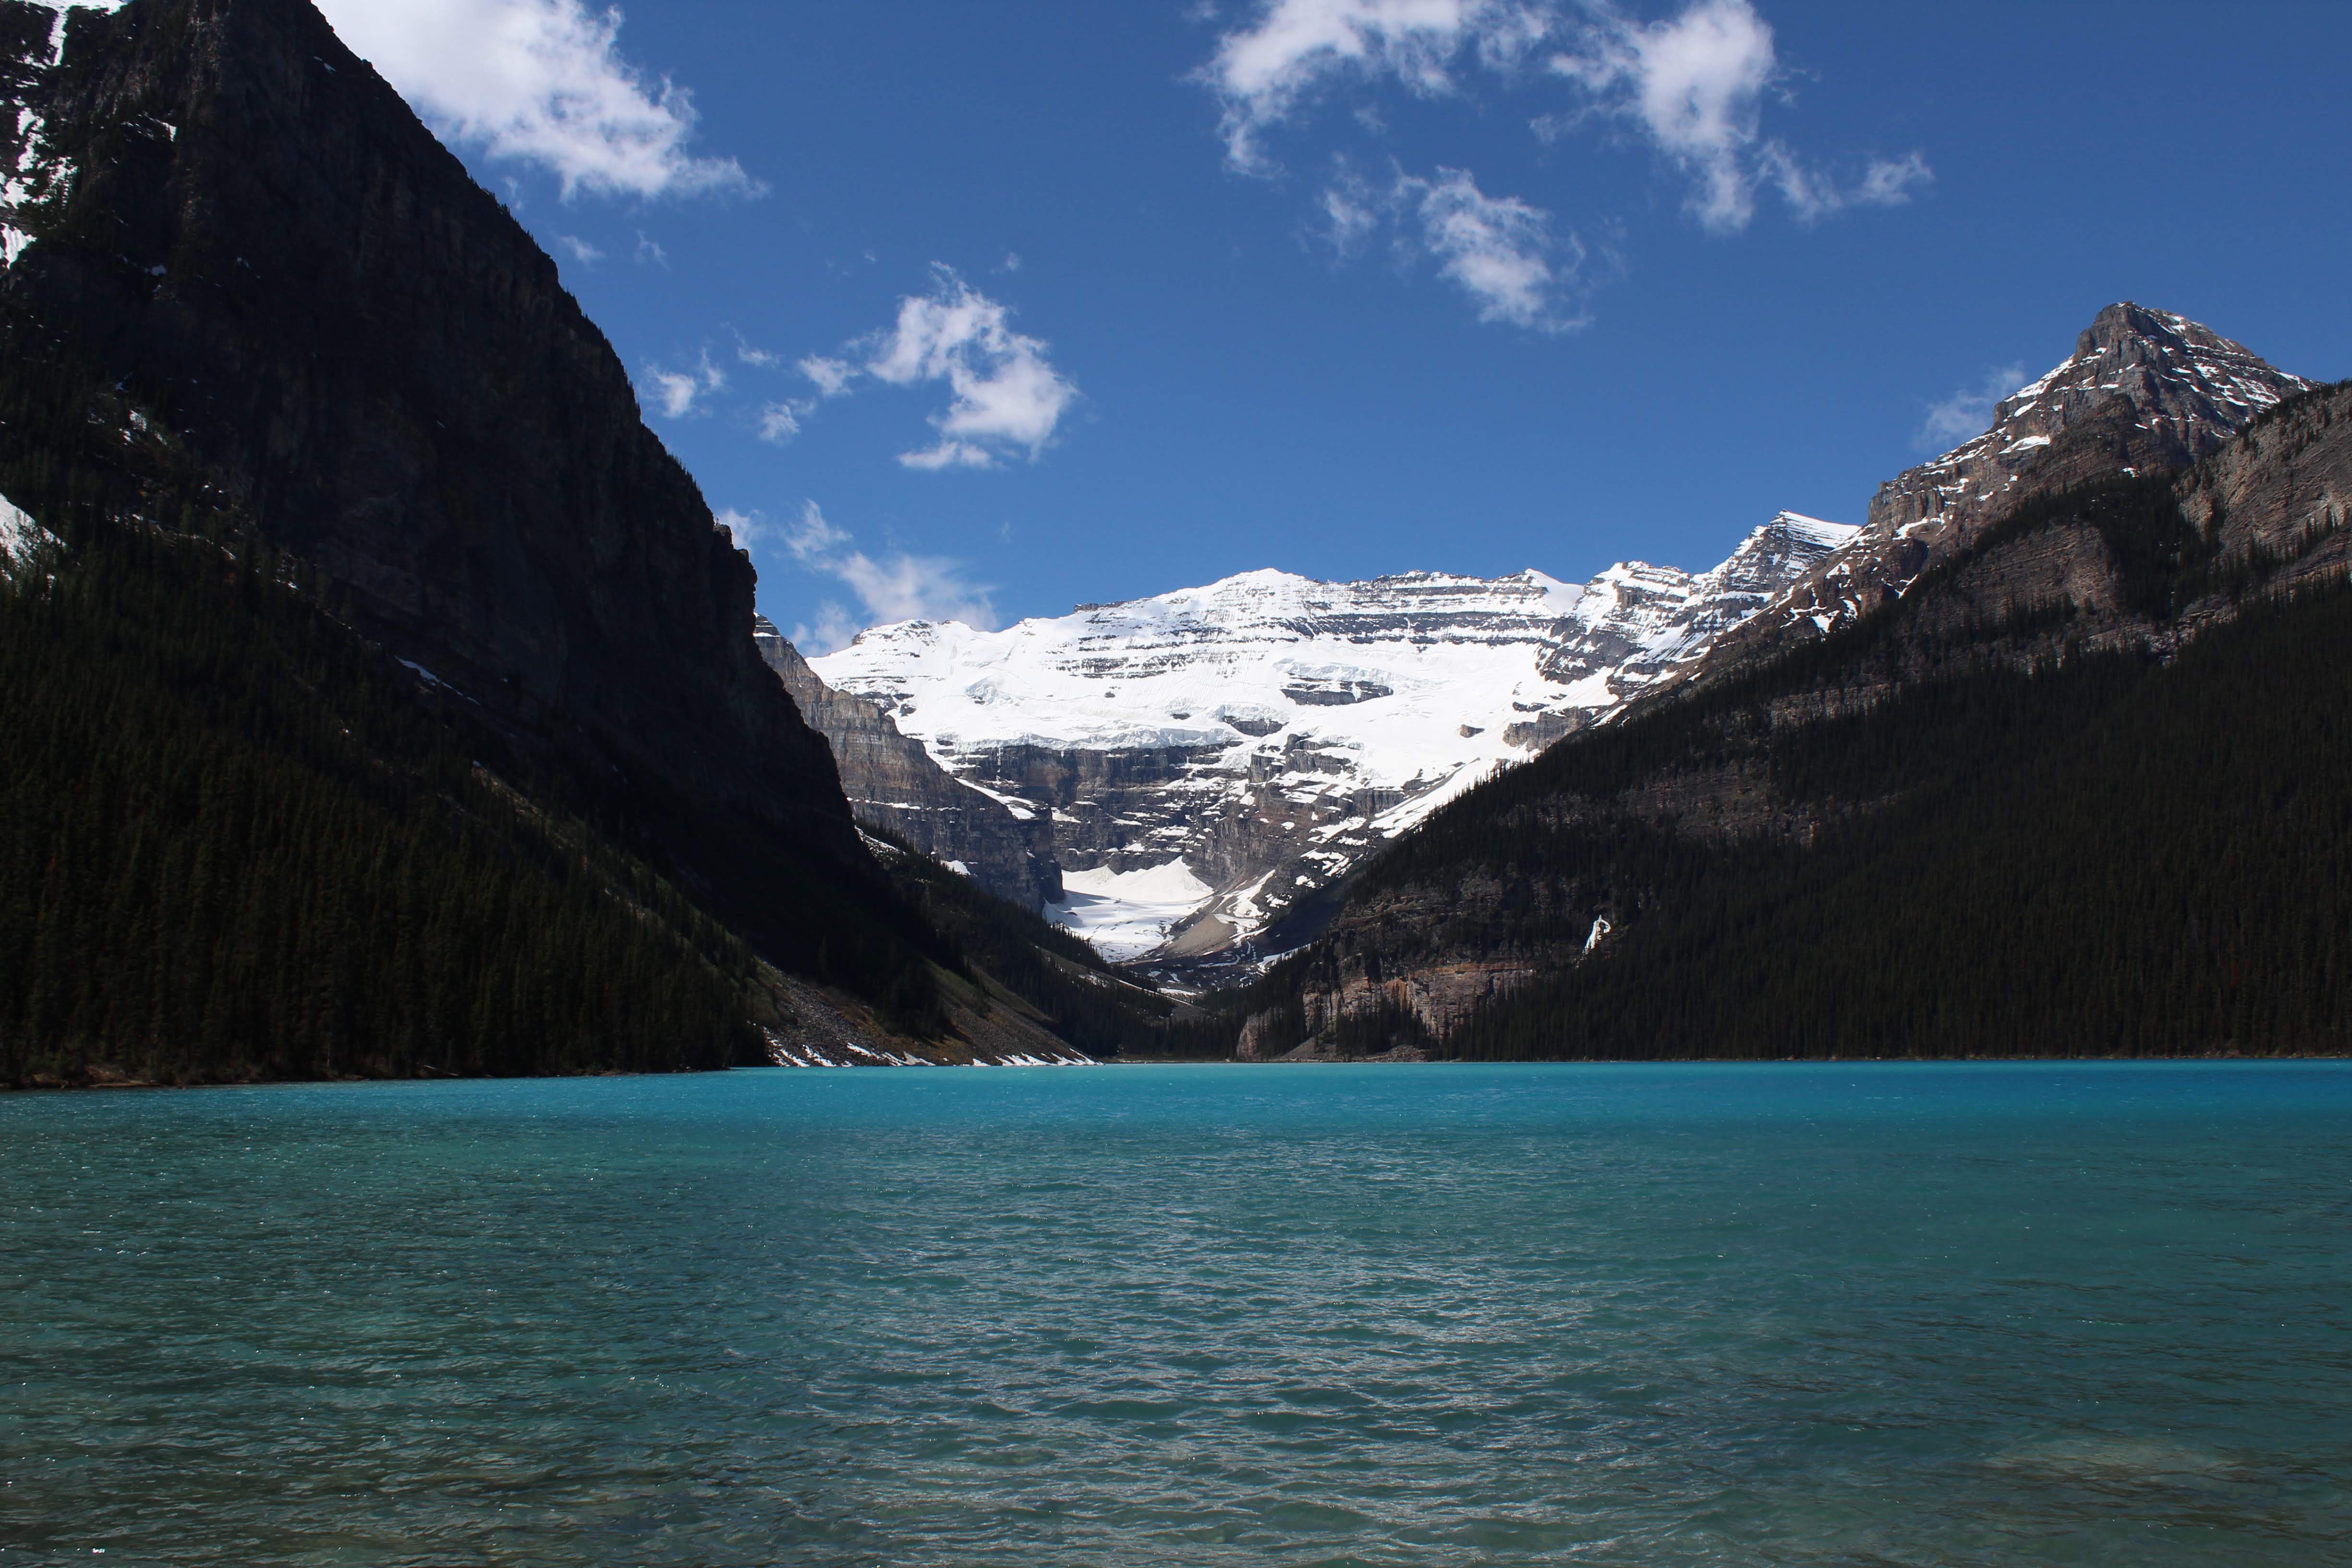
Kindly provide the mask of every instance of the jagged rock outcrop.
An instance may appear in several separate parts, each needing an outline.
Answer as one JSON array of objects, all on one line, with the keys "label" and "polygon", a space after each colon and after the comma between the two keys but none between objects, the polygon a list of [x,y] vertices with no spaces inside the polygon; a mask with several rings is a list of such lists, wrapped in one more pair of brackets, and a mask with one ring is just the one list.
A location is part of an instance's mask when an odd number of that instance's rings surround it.
[{"label": "jagged rock outcrop", "polygon": [[971,877],[996,894],[1036,911],[1063,897],[1059,868],[1052,857],[1050,831],[1032,814],[1016,811],[949,773],[872,702],[837,690],[822,681],[790,641],[765,617],[756,618],[754,641],[806,719],[827,740],[853,812],[861,823],[892,832],[918,849]]},{"label": "jagged rock outcrop", "polygon": [[[1884,917],[1979,932],[2044,896],[2054,868],[2090,847],[2088,875],[2165,855],[2179,816],[2263,818],[2227,795],[2180,807],[2130,795],[2125,823],[2107,824],[2101,807],[2036,837],[2053,805],[2107,795],[2105,769],[2061,773],[2047,758],[2137,671],[2168,670],[2254,607],[2344,593],[2352,570],[2352,385],[2301,393],[2240,420],[2237,433],[2173,476],[2086,471],[2054,492],[1973,522],[1969,542],[1936,561],[1849,636],[1801,658],[1751,661],[1736,685],[1698,685],[1629,710],[1615,731],[1573,741],[1451,813],[1442,834],[1409,840],[1358,884],[1327,931],[1298,962],[1288,994],[1239,1026],[1238,1054],[1247,1058],[1364,1057],[1459,1048],[1465,1029],[1509,1013],[1482,1041],[1571,1038],[1550,1024],[1583,963],[1648,924],[1684,934],[1645,950],[1657,973],[1695,973],[1719,942],[1743,942],[1790,909],[1884,902]],[[2297,741],[2209,739],[2205,760],[2259,744],[2273,763],[2310,745],[2315,767],[2347,731],[2341,708],[2293,717]],[[1788,966],[1840,973],[1858,991],[1935,994],[1934,984],[1851,957],[1790,952]],[[1676,997],[1617,995],[1603,1055],[1658,1048],[1624,1023],[1675,1016]],[[2034,694],[2096,654],[2112,658],[2065,699],[2082,717],[2056,726],[2033,715]],[[1718,928],[1687,900],[1721,900],[1734,877],[1778,889]],[[1925,1003],[1876,1035],[1874,1049],[1899,1051],[1940,1026]],[[1926,905],[1891,879],[1969,887],[1995,908]],[[1945,831],[1965,856],[2022,855],[2015,863],[1957,868],[1924,845]],[[1839,878],[1802,858],[1833,839],[1871,868]],[[1964,965],[1973,956],[1910,937],[1914,971]],[[2164,732],[2153,688],[2135,692],[2119,721]],[[2035,805],[2006,819],[1979,799],[2012,787]],[[2168,940],[2137,907],[2113,912],[2141,941]],[[2167,984],[2208,957],[2200,952],[2147,963]],[[2321,658],[2338,659],[2343,615],[2314,633]],[[2294,711],[2294,694],[2246,691],[2246,707]],[[2340,830],[2306,847],[2323,866],[2341,858]],[[1874,850],[1859,826],[1909,811]],[[1842,1001],[1808,992],[1780,999],[1792,1015]],[[1788,1024],[1787,1038],[1810,1038],[1811,1015]],[[2131,1038],[2069,1048],[2137,1049]],[[2278,784],[2275,805],[2297,805],[2292,785]],[[1969,1048],[2011,1050],[2014,1039],[1987,1039]],[[1519,992],[1546,998],[1510,1013]],[[2214,984],[2239,994],[2236,970]]]},{"label": "jagged rock outcrop", "polygon": [[1610,714],[1696,657],[1852,535],[1850,529],[1784,512],[1755,530],[1725,563],[1704,574],[1629,562],[1579,586],[1530,571],[1496,581],[1426,573],[1332,584],[1271,571],[987,633],[957,624],[908,623],[872,630],[814,667],[832,685],[870,700],[943,765],[1047,830],[1068,891],[1056,914],[1116,956],[1215,967],[1284,942],[1365,856],[1488,775]]},{"label": "jagged rock outcrop", "polygon": [[2057,493],[2104,475],[2177,471],[2215,449],[2258,415],[2313,384],[2272,366],[2242,345],[2179,315],[2123,302],[2101,310],[2067,360],[1998,404],[1988,432],[1881,485],[1862,531],[1685,674],[1706,679],[1786,643],[1832,631],[1897,595],[1930,565],[1964,549],[1990,523],[2025,500]]},{"label": "jagged rock outcrop", "polygon": [[2339,384],[2317,397],[2302,399],[2253,424],[2243,435],[2186,474],[2178,488],[2189,521],[2218,536],[2224,559],[2258,556],[2277,562],[2287,580],[2312,574],[2337,557],[2344,541],[2336,537],[2352,518],[2352,443],[2344,434],[2352,425],[2352,386]]},{"label": "jagged rock outcrop", "polygon": [[137,0],[110,14],[0,1],[0,74],[13,111],[0,118],[9,179],[0,197],[0,306],[17,324],[89,354],[148,425],[212,473],[278,547],[325,571],[348,623],[415,668],[422,689],[496,726],[554,805],[601,822],[677,875],[780,963],[803,963],[824,937],[879,952],[920,937],[892,908],[887,880],[859,843],[824,741],[805,724],[751,642],[753,574],[686,472],[644,424],[625,367],[562,285],[554,263],[304,0]]}]

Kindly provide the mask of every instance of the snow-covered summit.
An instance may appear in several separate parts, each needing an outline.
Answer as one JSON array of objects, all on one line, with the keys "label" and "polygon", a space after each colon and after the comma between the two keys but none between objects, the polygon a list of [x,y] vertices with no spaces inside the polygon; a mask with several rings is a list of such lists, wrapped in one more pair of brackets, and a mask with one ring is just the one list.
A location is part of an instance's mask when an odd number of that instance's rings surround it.
[{"label": "snow-covered summit", "polygon": [[1492,580],[1426,571],[1336,584],[1270,570],[986,632],[955,622],[908,622],[868,630],[844,650],[810,662],[828,684],[877,702],[944,766],[1030,820],[1049,820],[1070,898],[1059,912],[1069,924],[1115,938],[1122,958],[1157,948],[1182,956],[1219,951],[1253,937],[1299,899],[1343,875],[1363,854],[1496,770],[1606,716],[1758,607],[1855,531],[1785,512],[1757,529],[1725,563],[1706,574],[1626,562],[1579,585],[1531,570]]}]

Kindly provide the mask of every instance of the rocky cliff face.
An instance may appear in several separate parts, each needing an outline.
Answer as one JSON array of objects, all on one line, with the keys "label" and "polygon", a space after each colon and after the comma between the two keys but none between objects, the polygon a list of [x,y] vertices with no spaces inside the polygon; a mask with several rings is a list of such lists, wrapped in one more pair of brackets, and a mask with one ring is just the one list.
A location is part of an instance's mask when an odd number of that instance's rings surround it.
[{"label": "rocky cliff face", "polygon": [[[1239,1031],[1243,1056],[1317,1058],[1456,1048],[1465,1029],[1528,987],[1549,986],[1512,1024],[1527,1038],[1555,1037],[1541,1009],[1563,1005],[1581,964],[1643,924],[1683,933],[1684,950],[1646,949],[1660,970],[1704,968],[1711,945],[1746,942],[1753,909],[1721,926],[1680,900],[1728,898],[1742,877],[1780,889],[1758,908],[1883,896],[1890,921],[1918,913],[1884,878],[1970,879],[1909,843],[1946,830],[1979,849],[2032,845],[2053,800],[1971,840],[1983,796],[2061,776],[2104,800],[2105,773],[2054,773],[2047,756],[2072,735],[2035,715],[2032,691],[2099,654],[2120,656],[2100,678],[2126,691],[2129,670],[2167,670],[2253,607],[2343,591],[2352,563],[2352,384],[2313,391],[2242,419],[2237,434],[2171,479],[2109,472],[2103,487],[2034,499],[1976,523],[1969,542],[1938,558],[1845,637],[1636,708],[1611,731],[1573,740],[1465,805],[1374,868],[1297,966],[1290,994]],[[2095,847],[2091,865],[2164,858],[2181,824],[2159,812],[2106,826],[2093,813],[2065,829]],[[1909,811],[1865,873],[1839,879],[1801,858],[1842,831],[1850,854],[1863,826]],[[1984,871],[1974,882],[1990,904],[2033,902],[2063,857],[2035,847],[2024,862]],[[1905,980],[1853,961],[1805,953],[1805,963],[1874,994]],[[2342,711],[2324,709],[2293,723],[2318,760],[2344,731]],[[1618,1019],[1672,1016],[1675,997],[1634,997]],[[1965,959],[1913,938],[1910,963],[1922,972]],[[2132,695],[2137,724],[2159,709],[2151,688]],[[2000,923],[1998,909],[1951,908],[1953,919]],[[2294,705],[2294,695],[2247,691],[2247,706]],[[1600,1054],[1654,1047],[1621,1032]],[[2243,814],[2234,798],[2177,810]],[[2200,750],[2226,759],[2233,742],[2219,735]],[[1829,998],[1783,997],[1791,1015]],[[2033,673],[2026,690],[1987,681]],[[2101,710],[2077,688],[2083,723]],[[2001,752],[2040,730],[2036,749]],[[2307,847],[2322,858],[2337,852],[2332,838]]]},{"label": "rocky cliff face", "polygon": [[1821,636],[1896,595],[1930,565],[1969,546],[1985,527],[2020,504],[2106,475],[2172,472],[2213,451],[2258,415],[2312,384],[2270,365],[2243,346],[2185,318],[2124,301],[2101,310],[2067,360],[2000,402],[1987,433],[1880,486],[1864,528],[1845,547],[1817,563],[1787,595],[1686,674],[1711,675],[1789,641]]},{"label": "rocky cliff face", "polygon": [[350,624],[417,669],[420,684],[499,728],[567,808],[592,816],[668,866],[781,963],[796,963],[816,939],[810,910],[888,904],[887,882],[859,845],[828,753],[751,642],[753,575],[686,473],[643,423],[624,366],[562,285],[554,264],[304,0],[135,0],[112,14],[0,2],[0,130],[10,178],[0,196],[0,310],[94,356],[145,420],[217,476],[278,545],[325,569]]},{"label": "rocky cliff face", "polygon": [[756,618],[754,641],[810,724],[824,736],[834,754],[845,793],[859,823],[892,832],[922,852],[971,877],[993,893],[1036,911],[1063,897],[1059,868],[1053,858],[1050,829],[1031,812],[1009,806],[950,774],[873,703],[828,687],[771,621]]},{"label": "rocky cliff face", "polygon": [[1580,586],[1531,572],[1496,580],[1423,574],[1331,584],[1272,571],[985,634],[957,624],[911,623],[873,630],[814,667],[830,685],[870,700],[957,777],[979,786],[1048,831],[1067,892],[1054,912],[1118,958],[1215,964],[1283,940],[1283,922],[1347,875],[1367,854],[1491,773],[1609,714],[1693,658],[1852,535],[1853,530],[1784,513],[1756,530],[1726,563],[1705,574],[1626,563]]}]

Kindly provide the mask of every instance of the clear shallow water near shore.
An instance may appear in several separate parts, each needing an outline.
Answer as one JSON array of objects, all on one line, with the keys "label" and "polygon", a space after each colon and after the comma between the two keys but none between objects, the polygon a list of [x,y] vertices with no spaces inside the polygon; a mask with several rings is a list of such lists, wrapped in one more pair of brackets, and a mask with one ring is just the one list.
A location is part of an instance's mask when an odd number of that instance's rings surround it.
[{"label": "clear shallow water near shore", "polygon": [[1942,1067],[1211,1068],[740,1073],[703,1078],[268,1089],[0,1099],[0,1563],[419,1564],[849,1565],[1978,1563],[2320,1563],[2352,1557],[2352,1065]]}]

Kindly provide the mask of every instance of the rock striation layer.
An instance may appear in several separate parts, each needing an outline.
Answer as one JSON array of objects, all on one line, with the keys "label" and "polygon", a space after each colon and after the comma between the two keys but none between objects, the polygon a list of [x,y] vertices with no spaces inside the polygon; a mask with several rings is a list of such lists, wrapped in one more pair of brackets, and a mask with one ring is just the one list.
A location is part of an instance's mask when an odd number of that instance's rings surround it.
[{"label": "rock striation layer", "polygon": [[1032,813],[1021,812],[953,777],[872,701],[835,689],[817,676],[790,640],[762,616],[755,620],[755,643],[810,724],[824,736],[833,752],[845,793],[859,823],[891,833],[997,894],[1034,911],[1063,897],[1059,868],[1052,856],[1050,830]]},{"label": "rock striation layer", "polygon": [[984,633],[957,623],[911,622],[871,630],[812,668],[831,687],[868,700],[948,770],[1045,830],[1066,891],[1052,912],[1114,956],[1194,965],[1238,962],[1281,944],[1365,856],[1497,770],[1611,714],[1686,664],[1852,536],[1854,530],[1783,512],[1754,531],[1727,563],[1704,574],[1629,562],[1577,585],[1532,571],[1494,580],[1423,573],[1334,584],[1273,571]]},{"label": "rock striation layer", "polygon": [[2314,384],[2273,367],[2244,347],[2189,319],[2126,301],[2102,309],[2065,361],[1999,403],[1988,432],[1881,485],[1863,529],[1846,546],[1816,564],[1783,597],[1685,674],[1708,677],[1783,644],[1827,633],[1897,595],[1932,564],[1970,546],[1987,526],[2027,500],[2057,493],[2105,475],[2176,471],[2215,450],[2256,416]]},{"label": "rock striation layer", "polygon": [[[2017,942],[2099,947],[2105,929],[2068,918],[2037,929],[2013,913],[2134,882],[2135,868],[2189,864],[2190,823],[2246,826],[2214,884],[2294,865],[2333,866],[2341,832],[2281,837],[2347,733],[2341,704],[2300,710],[2298,689],[2261,689],[2269,668],[2341,663],[2344,585],[2352,573],[2352,384],[2266,396],[2295,379],[2242,362],[2225,384],[2210,351],[2152,363],[2103,329],[2084,338],[2085,354],[2143,367],[2116,396],[2081,357],[2004,404],[2004,420],[2031,420],[2037,399],[2096,394],[2050,443],[2061,471],[2026,467],[2015,485],[1992,485],[1981,465],[2022,438],[1981,439],[1881,491],[1893,518],[1941,492],[1952,502],[1929,517],[1936,556],[1875,603],[1819,612],[1848,634],[1774,637],[1709,681],[1659,689],[1604,733],[1573,741],[1469,800],[1363,876],[1270,1006],[1236,1030],[1241,1057],[1323,1058],[1416,1052],[1714,1053],[1730,1036],[1660,1035],[1722,951],[1741,948],[1780,1010],[1738,1047],[1782,1055],[1824,1017],[1872,1012],[1870,1052],[1897,1054],[1950,1026],[1959,1005],[1877,1006],[1886,995],[1932,993],[1948,972],[1983,995]],[[2323,908],[2243,896],[2197,918],[2120,895],[2105,917],[2124,931],[2099,962],[2189,932],[2185,950],[2146,961],[2133,985],[2080,985],[2099,965],[2072,956],[2085,1016],[2112,1020],[2194,970],[2244,1003],[2258,1000],[2219,936],[2274,919],[2331,925]],[[2221,791],[2174,803],[2165,757],[2133,754],[2101,733],[2179,731],[2161,694],[2219,690],[2223,708],[2178,770]],[[2135,672],[2179,672],[2231,634],[2243,650],[2292,629],[2308,641],[2241,661],[2217,687],[2134,686]],[[1609,1026],[1580,1035],[1580,976],[1621,974],[1628,942],[1642,942],[1655,991],[1610,994]],[[1841,907],[1875,911],[1841,927],[1850,946],[1814,947],[1797,911]],[[1878,540],[1929,535],[1915,520],[1862,538],[1791,592],[1796,599]],[[2255,792],[2230,780],[2242,746],[2286,775]],[[2063,1009],[2043,997],[2043,1017],[1968,1047],[2009,1051]],[[1963,505],[1949,476],[1973,473],[1971,498],[2006,490],[2007,505]],[[2181,344],[2227,342],[2171,318],[2154,318]],[[1857,956],[1885,931],[1910,968]],[[2215,1040],[2249,1026],[2235,1016],[2195,1022]],[[2181,1023],[2142,1018],[2119,1050]],[[2233,736],[2231,705],[2269,715]],[[1808,858],[1838,845],[1843,875]],[[1992,797],[2033,803],[2004,818]]]}]

